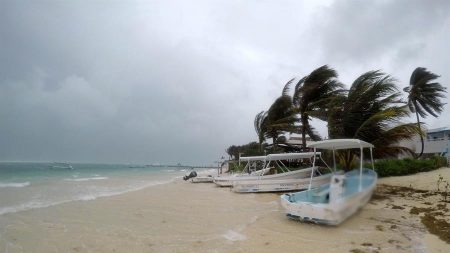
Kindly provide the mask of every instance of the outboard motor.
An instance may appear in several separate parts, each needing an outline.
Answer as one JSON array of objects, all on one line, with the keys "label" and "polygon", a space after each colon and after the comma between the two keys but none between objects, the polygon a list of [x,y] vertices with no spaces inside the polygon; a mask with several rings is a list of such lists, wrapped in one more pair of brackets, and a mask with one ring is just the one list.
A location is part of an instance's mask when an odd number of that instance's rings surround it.
[{"label": "outboard motor", "polygon": [[197,176],[197,175],[196,171],[191,171],[189,174],[184,176],[183,178],[185,181],[191,178],[193,178]]},{"label": "outboard motor", "polygon": [[334,202],[337,201],[342,198],[342,197],[344,193],[345,175],[342,175],[336,174],[332,176],[330,186],[330,190],[329,194],[330,202]]}]

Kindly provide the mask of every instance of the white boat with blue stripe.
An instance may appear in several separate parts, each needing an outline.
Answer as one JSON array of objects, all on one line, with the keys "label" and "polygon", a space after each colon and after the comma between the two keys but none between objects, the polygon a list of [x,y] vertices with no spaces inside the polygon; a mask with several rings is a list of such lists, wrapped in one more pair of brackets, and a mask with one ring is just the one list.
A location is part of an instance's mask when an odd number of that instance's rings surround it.
[{"label": "white boat with blue stripe", "polygon": [[[372,144],[356,139],[335,139],[316,142],[309,145],[309,147],[314,148],[314,153],[318,149],[325,149],[333,151],[334,168],[336,169],[335,151],[343,149],[360,149],[360,166],[359,170],[355,170],[344,173],[335,172],[332,176],[329,184],[313,188],[312,182],[312,176],[308,190],[294,193],[285,194],[281,196],[281,204],[285,208],[287,216],[292,219],[311,222],[320,224],[337,225],[341,223],[357,211],[369,201],[376,186],[377,180],[377,174],[374,170],[372,150],[374,146]],[[372,169],[363,168],[363,149],[368,148],[370,151]]]}]

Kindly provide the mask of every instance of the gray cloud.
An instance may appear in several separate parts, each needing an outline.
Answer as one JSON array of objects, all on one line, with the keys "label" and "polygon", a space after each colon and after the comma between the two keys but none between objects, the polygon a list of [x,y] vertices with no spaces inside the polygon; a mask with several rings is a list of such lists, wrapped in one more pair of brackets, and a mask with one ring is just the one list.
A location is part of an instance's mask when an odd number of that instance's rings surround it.
[{"label": "gray cloud", "polygon": [[[304,75],[320,65],[329,63],[339,71],[344,81],[348,83],[364,71],[382,68],[404,81],[415,67],[424,65],[442,76],[441,83],[448,85],[449,79],[445,72],[450,58],[446,43],[450,29],[446,2],[413,2],[377,1],[373,3],[351,2],[324,3],[289,1],[199,1],[194,4],[183,1],[63,1],[18,1],[6,0],[1,3],[0,18],[0,160],[53,160],[115,162],[167,162],[210,163],[219,157],[227,146],[257,140],[253,128],[253,118],[256,113],[267,108],[280,93],[285,82],[294,76]],[[319,123],[319,130],[325,133],[325,125]],[[443,124],[430,119],[430,125]]]},{"label": "gray cloud", "polygon": [[387,55],[391,57],[412,57],[420,57],[427,42],[435,33],[439,31],[444,23],[448,22],[450,5],[449,1],[423,1],[417,0],[411,1],[404,0],[400,1],[338,1],[333,4],[322,13],[322,21],[319,25],[324,52],[327,57],[335,58],[341,61],[358,61],[383,57]]}]

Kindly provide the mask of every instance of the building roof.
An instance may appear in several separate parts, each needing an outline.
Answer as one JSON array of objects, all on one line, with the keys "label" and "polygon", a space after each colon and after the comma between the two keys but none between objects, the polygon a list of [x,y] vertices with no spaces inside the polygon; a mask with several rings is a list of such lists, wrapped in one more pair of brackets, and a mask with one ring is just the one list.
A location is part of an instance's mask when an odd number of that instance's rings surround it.
[{"label": "building roof", "polygon": [[428,128],[427,133],[433,133],[437,132],[450,131],[450,127],[441,127],[439,128],[429,129]]}]

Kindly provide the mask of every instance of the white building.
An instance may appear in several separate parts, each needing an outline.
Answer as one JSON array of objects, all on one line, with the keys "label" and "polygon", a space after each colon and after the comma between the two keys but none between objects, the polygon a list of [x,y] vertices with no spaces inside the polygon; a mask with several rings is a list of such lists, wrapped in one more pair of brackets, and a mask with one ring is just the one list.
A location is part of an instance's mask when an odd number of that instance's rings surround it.
[{"label": "white building", "polygon": [[[443,127],[439,128],[425,130],[426,134],[424,137],[424,149],[423,154],[434,154],[449,157],[450,137],[450,127]],[[403,146],[408,147],[413,150],[417,154],[419,154],[421,150],[421,141],[419,135],[410,141],[406,141],[401,143]]]}]

